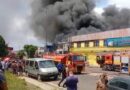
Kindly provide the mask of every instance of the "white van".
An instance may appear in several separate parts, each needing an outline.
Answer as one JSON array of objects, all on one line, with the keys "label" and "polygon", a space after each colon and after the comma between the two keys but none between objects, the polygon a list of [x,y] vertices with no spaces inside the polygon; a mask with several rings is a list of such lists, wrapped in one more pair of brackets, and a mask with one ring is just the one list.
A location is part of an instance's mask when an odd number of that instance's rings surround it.
[{"label": "white van", "polygon": [[57,79],[58,75],[58,71],[55,65],[53,60],[49,59],[39,58],[31,58],[33,59],[29,59],[25,61],[25,71],[28,76],[32,76],[37,77],[38,80],[40,80],[44,79],[48,77],[54,77],[52,78]]}]

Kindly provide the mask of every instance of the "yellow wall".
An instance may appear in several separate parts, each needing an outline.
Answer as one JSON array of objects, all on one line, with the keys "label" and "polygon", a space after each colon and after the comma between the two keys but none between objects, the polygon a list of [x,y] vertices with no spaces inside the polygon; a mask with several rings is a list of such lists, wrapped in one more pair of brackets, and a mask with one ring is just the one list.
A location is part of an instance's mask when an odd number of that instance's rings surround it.
[{"label": "yellow wall", "polygon": [[94,42],[89,42],[89,47],[94,47]]},{"label": "yellow wall", "polygon": [[99,66],[96,61],[96,53],[88,53],[87,56],[89,65],[92,66]]},{"label": "yellow wall", "polygon": [[87,47],[83,48],[72,48],[70,49],[72,53],[73,52],[83,53],[87,56],[88,60],[90,66],[98,66],[98,64],[96,62],[96,53],[98,52],[111,51],[122,51],[129,50],[130,52],[130,47],[94,47],[92,48]]}]

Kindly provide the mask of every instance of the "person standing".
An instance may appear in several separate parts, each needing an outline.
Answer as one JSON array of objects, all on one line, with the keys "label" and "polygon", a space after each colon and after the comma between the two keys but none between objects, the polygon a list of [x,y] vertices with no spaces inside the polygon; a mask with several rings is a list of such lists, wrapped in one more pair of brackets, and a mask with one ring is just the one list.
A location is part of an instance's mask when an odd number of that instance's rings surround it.
[{"label": "person standing", "polygon": [[2,66],[2,70],[4,73],[5,69],[5,62],[2,58],[1,62]]},{"label": "person standing", "polygon": [[102,73],[104,74],[100,75],[100,78],[97,83],[96,90],[107,90],[108,77],[106,73]]},{"label": "person standing", "polygon": [[58,84],[59,87],[61,83],[66,79],[67,75],[65,66],[63,65],[61,73],[62,78],[61,79],[59,83]]},{"label": "person standing", "polygon": [[11,65],[12,70],[13,74],[17,74],[17,65],[16,61],[13,61]]},{"label": "person standing", "polygon": [[70,70],[69,75],[66,79],[66,80],[63,85],[64,88],[66,85],[67,89],[68,90],[77,90],[78,78],[74,75],[72,71],[71,72]]},{"label": "person standing", "polygon": [[60,76],[61,72],[62,74],[63,68],[63,63],[59,62],[57,65],[57,68]]},{"label": "person standing", "polygon": [[8,90],[6,79],[4,73],[2,63],[0,61],[0,90]]}]

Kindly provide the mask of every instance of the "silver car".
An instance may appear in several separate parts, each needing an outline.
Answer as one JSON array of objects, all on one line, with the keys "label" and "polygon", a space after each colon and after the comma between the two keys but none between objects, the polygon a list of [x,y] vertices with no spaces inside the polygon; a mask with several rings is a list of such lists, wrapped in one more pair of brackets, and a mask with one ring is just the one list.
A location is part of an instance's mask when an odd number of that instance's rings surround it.
[{"label": "silver car", "polygon": [[108,82],[108,90],[130,90],[130,77],[116,77],[112,79]]},{"label": "silver car", "polygon": [[41,58],[31,58],[33,59],[29,59],[25,61],[25,72],[26,72],[28,76],[32,76],[37,77],[38,80],[40,80],[44,79],[48,77],[54,77],[54,79],[57,79],[58,75],[58,71],[55,65],[53,60]]}]

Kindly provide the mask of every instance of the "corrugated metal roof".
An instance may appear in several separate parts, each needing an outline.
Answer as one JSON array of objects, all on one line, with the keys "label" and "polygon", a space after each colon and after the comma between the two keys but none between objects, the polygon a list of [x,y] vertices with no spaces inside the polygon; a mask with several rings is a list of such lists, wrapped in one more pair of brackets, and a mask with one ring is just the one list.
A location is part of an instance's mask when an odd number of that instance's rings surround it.
[{"label": "corrugated metal roof", "polygon": [[89,34],[84,35],[80,35],[71,37],[70,41],[72,42],[83,41],[94,40],[98,40],[110,38],[124,37],[130,36],[130,28],[125,28],[127,29],[122,29],[107,31],[101,32]]}]

